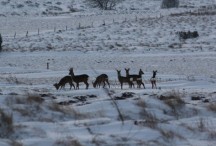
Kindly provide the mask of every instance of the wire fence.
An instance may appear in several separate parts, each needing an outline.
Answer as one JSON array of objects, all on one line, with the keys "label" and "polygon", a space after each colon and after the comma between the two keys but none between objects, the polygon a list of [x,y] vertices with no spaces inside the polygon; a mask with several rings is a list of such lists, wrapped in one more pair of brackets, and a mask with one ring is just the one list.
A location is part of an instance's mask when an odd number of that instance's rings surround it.
[{"label": "wire fence", "polygon": [[171,11],[157,12],[149,12],[147,13],[138,11],[135,13],[126,13],[118,14],[108,13],[97,15],[89,15],[69,16],[49,17],[27,18],[18,18],[20,17],[12,18],[1,18],[0,27],[0,32],[3,38],[9,39],[14,38],[19,38],[28,37],[34,35],[40,35],[46,33],[56,32],[56,33],[64,31],[80,29],[85,29],[103,26],[106,25],[110,25],[116,23],[120,23],[137,21],[140,19],[159,19],[166,16],[171,15],[176,15],[184,13],[192,14],[194,13],[198,14],[203,13],[203,10],[197,10],[191,11],[193,10],[181,10],[175,13]]},{"label": "wire fence", "polygon": [[25,18],[27,19],[14,18],[14,20],[10,20],[10,18],[3,18],[1,22],[0,23],[0,33],[2,34],[3,38],[9,38],[7,39],[16,38],[28,37],[34,35],[40,35],[44,33],[65,31],[79,29],[85,29],[97,27],[114,24],[115,23],[122,23],[131,21],[136,21],[140,19],[158,18],[162,17],[162,14],[158,14],[150,13],[147,14],[143,13],[133,13],[131,14],[109,14],[93,15],[73,16],[75,17],[67,16],[63,16],[52,18],[53,17],[39,18]]}]

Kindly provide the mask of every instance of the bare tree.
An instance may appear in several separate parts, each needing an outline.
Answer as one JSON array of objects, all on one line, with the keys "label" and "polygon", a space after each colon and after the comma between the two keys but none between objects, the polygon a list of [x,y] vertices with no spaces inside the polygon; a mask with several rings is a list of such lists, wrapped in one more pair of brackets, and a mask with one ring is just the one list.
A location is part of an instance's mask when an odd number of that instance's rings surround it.
[{"label": "bare tree", "polygon": [[161,8],[175,8],[179,7],[179,0],[163,0],[162,3]]},{"label": "bare tree", "polygon": [[115,6],[119,3],[123,1],[124,0],[86,0],[88,4],[92,7],[94,7],[97,8],[95,7],[105,10],[110,10],[114,9]]}]

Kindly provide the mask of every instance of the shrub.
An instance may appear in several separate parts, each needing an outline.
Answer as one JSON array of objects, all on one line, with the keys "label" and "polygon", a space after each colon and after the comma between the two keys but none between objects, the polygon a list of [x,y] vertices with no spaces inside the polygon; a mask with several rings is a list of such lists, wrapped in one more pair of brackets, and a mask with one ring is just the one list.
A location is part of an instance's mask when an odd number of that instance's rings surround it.
[{"label": "shrub", "polygon": [[114,9],[115,6],[123,0],[86,0],[88,4],[92,7],[99,8],[103,10],[110,10]]},{"label": "shrub", "polygon": [[179,0],[163,0],[162,3],[161,8],[175,8],[179,7]]}]

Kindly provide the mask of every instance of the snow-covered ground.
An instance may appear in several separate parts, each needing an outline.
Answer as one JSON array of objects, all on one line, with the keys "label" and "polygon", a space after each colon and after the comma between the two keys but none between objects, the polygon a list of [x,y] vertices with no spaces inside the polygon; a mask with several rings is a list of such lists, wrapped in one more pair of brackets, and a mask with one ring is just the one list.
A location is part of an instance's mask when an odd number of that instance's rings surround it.
[{"label": "snow-covered ground", "polygon": [[[216,20],[216,0],[207,1],[199,0],[188,1],[184,0],[180,1],[180,8],[165,10],[160,9],[161,0],[126,0],[117,6],[115,11],[103,11],[88,7],[84,1],[74,0],[56,1],[41,0],[29,1],[1,0],[0,5],[0,32],[3,38],[3,49],[0,55],[0,146],[113,146],[118,145],[131,146],[214,146],[216,142],[216,46],[216,30],[215,26]],[[85,85],[81,84],[79,90],[70,89],[68,84],[61,90],[56,90],[53,85],[69,73],[72,66],[75,74],[89,74],[89,89],[85,90]],[[125,68],[130,68],[130,74],[137,74],[140,68],[144,71],[143,79],[146,89],[140,88],[130,88],[125,83],[122,90],[118,81],[116,69],[121,70],[121,74],[125,77]],[[110,88],[93,88],[92,83],[101,73],[105,73],[109,76]],[[179,40],[178,31],[198,31],[199,37],[193,39]],[[150,81],[153,70],[157,70],[157,89],[152,89]],[[68,6],[72,5],[75,12],[71,12]]]}]

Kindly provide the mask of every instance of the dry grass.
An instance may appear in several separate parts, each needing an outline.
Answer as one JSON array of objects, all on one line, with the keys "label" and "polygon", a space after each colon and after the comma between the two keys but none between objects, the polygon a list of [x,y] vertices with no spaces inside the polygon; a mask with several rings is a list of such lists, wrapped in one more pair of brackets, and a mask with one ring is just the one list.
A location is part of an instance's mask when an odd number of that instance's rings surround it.
[{"label": "dry grass", "polygon": [[44,99],[39,95],[35,94],[28,94],[26,101],[27,99],[27,103],[33,104],[31,103],[38,103],[39,104],[43,103]]},{"label": "dry grass", "polygon": [[161,129],[159,129],[159,133],[160,131],[161,135],[163,138],[164,139],[170,141],[168,140],[173,140],[175,138],[182,139],[186,139],[184,137],[178,134],[173,131],[169,130],[168,131]]},{"label": "dry grass", "polygon": [[107,144],[105,141],[99,138],[99,135],[95,135],[92,140],[92,142],[91,140],[92,144],[94,144],[96,146],[102,146]]},{"label": "dry grass", "polygon": [[9,143],[11,146],[22,146],[24,145],[20,142],[13,140]]},{"label": "dry grass", "polygon": [[205,123],[205,122],[201,117],[198,123],[197,122],[197,127],[200,132],[203,132],[207,130]]},{"label": "dry grass", "polygon": [[140,109],[139,115],[141,119],[145,119],[140,121],[135,121],[135,125],[138,124],[136,125],[141,125],[149,127],[154,129],[157,128],[157,124],[159,123],[159,119],[152,113],[147,111],[147,105],[145,101],[141,99],[139,100],[135,103]]},{"label": "dry grass", "polygon": [[145,119],[142,123],[143,126],[146,126],[154,129],[157,128],[157,124],[160,122],[158,118],[153,114],[149,112],[148,112],[144,109],[143,108],[140,112],[140,117],[143,119]]},{"label": "dry grass", "polygon": [[141,108],[144,109],[148,106],[147,105],[144,100],[141,99],[137,101],[136,105]]},{"label": "dry grass", "polygon": [[7,98],[6,99],[6,104],[9,106],[16,104],[32,104],[36,103],[37,104],[41,104],[44,100],[40,95],[34,94],[29,94],[25,95],[12,95]]},{"label": "dry grass", "polygon": [[216,131],[209,131],[208,135],[209,139],[214,140],[216,140]]},{"label": "dry grass", "polygon": [[7,82],[12,84],[16,83],[14,84],[22,84],[22,82],[18,80],[16,76],[13,76],[11,73],[6,79]]},{"label": "dry grass", "polygon": [[0,109],[0,138],[7,138],[13,133],[14,129],[13,122],[13,118],[12,114],[7,114],[2,110],[4,109]]},{"label": "dry grass", "polygon": [[80,142],[77,140],[71,137],[67,137],[67,138],[59,140],[57,140],[54,144],[54,146],[82,146]]},{"label": "dry grass", "polygon": [[211,111],[216,112],[216,103],[211,103],[207,106],[207,110],[208,109]]},{"label": "dry grass", "polygon": [[10,95],[5,101],[8,106],[11,107],[12,110],[17,112],[21,114],[22,116],[27,117],[34,117],[43,110],[42,108],[42,104],[44,101],[44,100],[40,95],[32,94],[29,94],[25,95]]},{"label": "dry grass", "polygon": [[180,93],[173,91],[171,92],[170,92],[165,95],[161,95],[159,98],[159,99],[164,101],[165,104],[170,107],[172,114],[178,118],[179,117],[181,113],[181,109],[185,106],[185,102],[181,99]]},{"label": "dry grass", "polygon": [[63,114],[66,115],[70,115],[74,117],[75,119],[79,120],[84,119],[88,117],[86,114],[81,113],[77,111],[73,108],[70,106],[64,105],[60,105],[57,103],[53,102],[48,105],[48,109],[50,109],[52,111],[58,112]]}]

